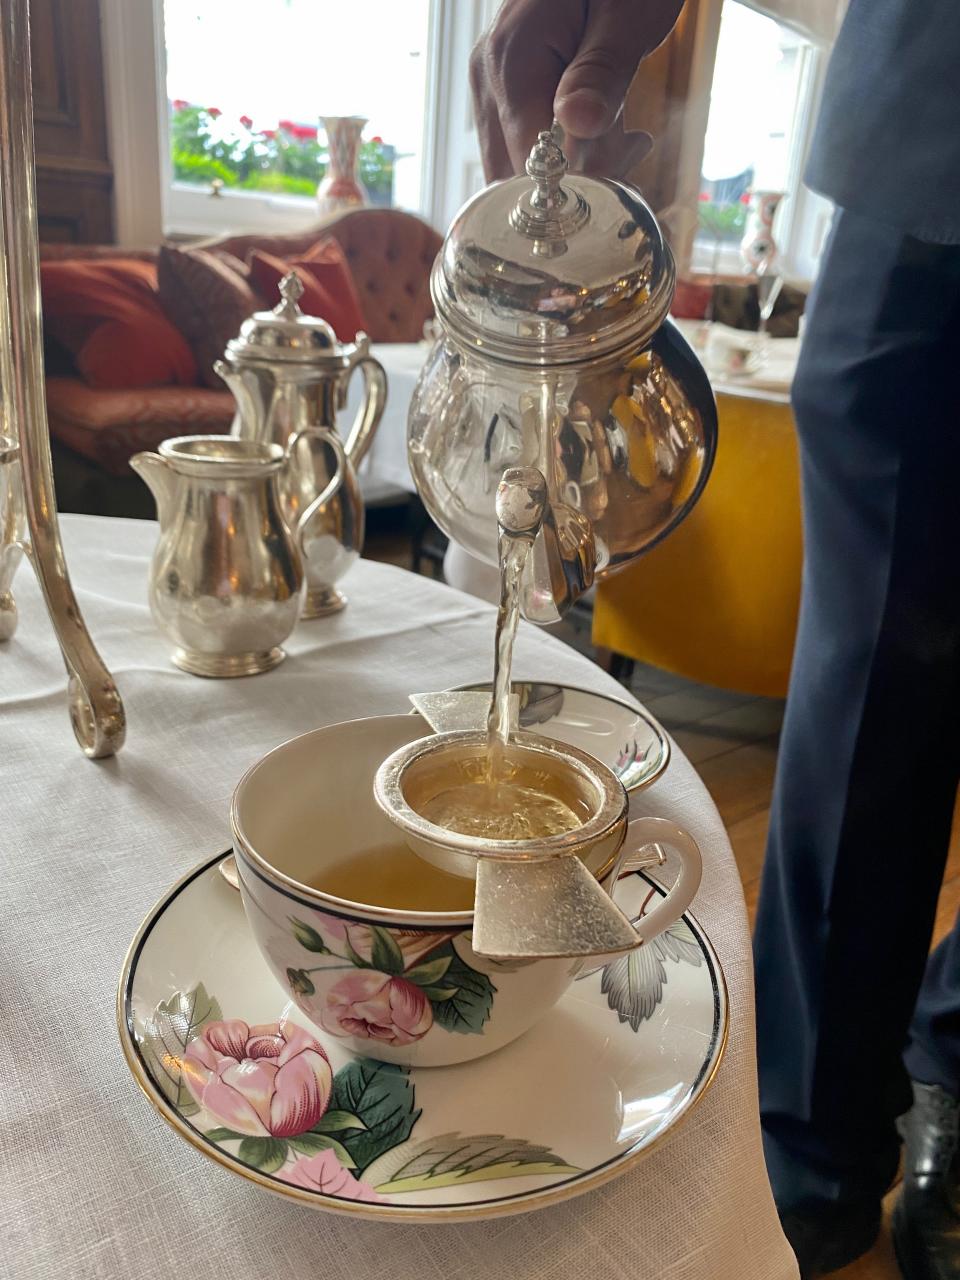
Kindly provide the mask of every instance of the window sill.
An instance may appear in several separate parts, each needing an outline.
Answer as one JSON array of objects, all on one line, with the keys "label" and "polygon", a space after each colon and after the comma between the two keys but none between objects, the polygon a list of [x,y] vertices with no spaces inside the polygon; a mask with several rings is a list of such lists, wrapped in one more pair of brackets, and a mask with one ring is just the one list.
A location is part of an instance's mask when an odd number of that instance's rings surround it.
[{"label": "window sill", "polygon": [[225,190],[214,195],[208,188],[182,183],[174,183],[168,188],[164,214],[164,235],[204,235],[251,232],[282,232],[308,229],[320,220],[320,214],[314,201],[308,197],[295,197],[274,193]]}]

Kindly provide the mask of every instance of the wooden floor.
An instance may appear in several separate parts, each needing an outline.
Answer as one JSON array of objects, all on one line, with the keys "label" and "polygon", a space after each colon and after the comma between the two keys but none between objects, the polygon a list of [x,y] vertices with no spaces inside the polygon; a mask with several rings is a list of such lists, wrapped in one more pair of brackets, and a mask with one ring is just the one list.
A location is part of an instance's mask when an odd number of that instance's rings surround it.
[{"label": "wooden floor", "polygon": [[[628,684],[636,696],[664,725],[698,771],[713,796],[729,834],[742,880],[751,923],[755,913],[765,846],[783,703],[772,699],[749,697],[695,684],[652,668],[637,666]],[[835,1274],[835,1280],[899,1280],[900,1273],[893,1255],[887,1224],[896,1195],[895,1189],[886,1200],[884,1229],[874,1250],[855,1264]],[[960,906],[960,810],[955,813],[951,848],[936,919],[934,943],[950,930]],[[370,538],[364,554],[393,563],[409,566],[409,548],[389,525]],[[595,657],[583,625],[563,625],[554,631],[587,656]]]}]

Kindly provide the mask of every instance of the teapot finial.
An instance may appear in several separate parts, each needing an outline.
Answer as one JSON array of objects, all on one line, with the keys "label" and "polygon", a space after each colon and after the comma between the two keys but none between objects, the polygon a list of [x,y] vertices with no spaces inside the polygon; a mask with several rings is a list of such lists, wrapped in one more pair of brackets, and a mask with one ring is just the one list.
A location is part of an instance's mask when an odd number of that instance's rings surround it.
[{"label": "teapot finial", "polygon": [[304,285],[295,271],[290,271],[280,280],[279,287],[281,301],[274,310],[274,314],[280,318],[291,320],[297,319],[301,314],[298,302],[304,291]]},{"label": "teapot finial", "polygon": [[558,141],[560,130],[544,130],[539,133],[525,164],[525,172],[534,185],[523,192],[509,216],[510,224],[518,231],[536,241],[534,252],[538,256],[555,257],[567,252],[566,239],[588,221],[590,210],[580,191],[566,189],[562,183],[569,165]]},{"label": "teapot finial", "polygon": [[551,130],[545,130],[540,132],[525,165],[525,171],[536,185],[536,189],[529,201],[536,208],[558,210],[567,203],[567,195],[560,183],[567,170],[567,160]]}]

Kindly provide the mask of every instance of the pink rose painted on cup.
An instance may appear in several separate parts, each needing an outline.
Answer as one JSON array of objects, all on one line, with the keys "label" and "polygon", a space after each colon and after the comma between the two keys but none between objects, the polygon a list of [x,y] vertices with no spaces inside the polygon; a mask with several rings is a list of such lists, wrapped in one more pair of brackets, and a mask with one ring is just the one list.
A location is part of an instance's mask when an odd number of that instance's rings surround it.
[{"label": "pink rose painted on cup", "polygon": [[239,1019],[210,1022],[188,1046],[182,1062],[182,1075],[194,1100],[237,1134],[259,1137],[289,1138],[310,1130],[326,1112],[332,1088],[332,1070],[321,1045],[302,1028],[289,1021],[252,1026]]},{"label": "pink rose painted on cup", "polygon": [[324,1194],[362,1202],[385,1203],[384,1197],[362,1182],[341,1165],[332,1151],[326,1150],[314,1156],[301,1158],[293,1167],[283,1173],[283,1180],[293,1185]]},{"label": "pink rose painted on cup", "polygon": [[418,985],[398,976],[391,976],[375,970],[363,969],[340,979],[327,990],[320,1016],[321,1025],[332,1034],[370,1039],[392,1045],[407,1045],[423,1037],[433,1025],[433,1011],[430,1001]]}]

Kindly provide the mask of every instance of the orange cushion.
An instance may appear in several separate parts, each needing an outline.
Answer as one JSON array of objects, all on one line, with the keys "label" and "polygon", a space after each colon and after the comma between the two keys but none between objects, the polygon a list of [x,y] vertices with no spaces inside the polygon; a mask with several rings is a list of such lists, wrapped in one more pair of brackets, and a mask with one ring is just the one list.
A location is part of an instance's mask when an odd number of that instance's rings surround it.
[{"label": "orange cushion", "polygon": [[198,372],[196,362],[184,338],[165,316],[158,299],[156,266],[149,262],[123,258],[106,261],[76,260],[41,262],[41,280],[44,321],[49,333],[69,351],[80,374],[89,385],[102,390],[171,385],[196,385]]},{"label": "orange cushion", "polygon": [[339,341],[353,341],[358,331],[365,328],[363,313],[352,273],[340,246],[332,237],[324,237],[305,253],[287,260],[254,248],[248,258],[251,282],[271,307],[279,300],[279,285],[282,277],[294,270],[305,288],[299,304],[304,313],[324,319],[331,325]]}]

